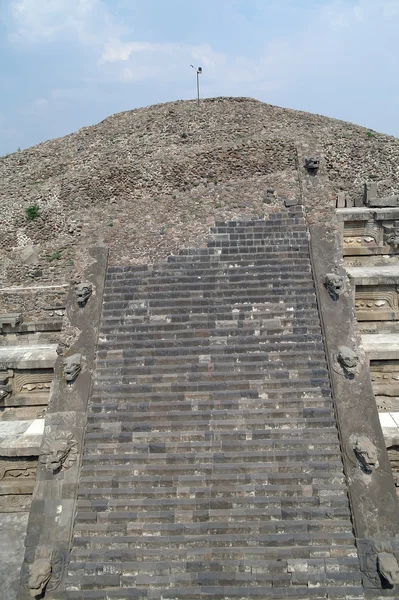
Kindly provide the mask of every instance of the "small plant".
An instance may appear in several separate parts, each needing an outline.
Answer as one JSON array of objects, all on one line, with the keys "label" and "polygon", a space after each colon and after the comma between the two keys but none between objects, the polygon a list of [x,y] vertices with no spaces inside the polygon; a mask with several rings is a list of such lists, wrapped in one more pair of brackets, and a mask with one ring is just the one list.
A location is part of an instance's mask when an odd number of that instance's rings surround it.
[{"label": "small plant", "polygon": [[215,204],[215,208],[218,209],[222,208],[222,204],[219,202]]},{"label": "small plant", "polygon": [[213,181],[214,185],[217,185],[217,181],[215,178]]},{"label": "small plant", "polygon": [[107,227],[112,227],[114,226],[114,222],[111,220],[110,220],[107,225],[109,226]]},{"label": "small plant", "polygon": [[36,219],[40,216],[40,206],[36,204],[29,206],[25,208],[25,211],[26,217],[28,221],[32,221]]},{"label": "small plant", "polygon": [[188,135],[186,132],[182,132],[181,134],[181,138],[186,139],[187,139]]},{"label": "small plant", "polygon": [[52,262],[55,260],[59,260],[61,258],[62,252],[61,250],[58,250],[49,255],[46,256],[46,260],[51,263]]},{"label": "small plant", "polygon": [[173,194],[172,199],[176,200],[175,199],[177,198],[176,194]]},{"label": "small plant", "polygon": [[17,149],[17,153],[20,153],[21,152],[21,148],[19,146]]},{"label": "small plant", "polygon": [[366,132],[367,137],[370,138],[374,138],[375,136],[375,134],[371,131],[370,130]]}]

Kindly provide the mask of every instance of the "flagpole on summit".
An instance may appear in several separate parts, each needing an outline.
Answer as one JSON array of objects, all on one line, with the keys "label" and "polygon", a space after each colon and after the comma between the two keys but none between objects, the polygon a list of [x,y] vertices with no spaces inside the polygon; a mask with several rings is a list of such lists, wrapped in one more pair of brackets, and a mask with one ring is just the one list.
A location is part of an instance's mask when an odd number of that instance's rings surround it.
[{"label": "flagpole on summit", "polygon": [[199,77],[200,74],[202,74],[202,67],[196,67],[193,65],[189,65],[196,71],[197,83],[197,104],[199,108],[200,96]]}]

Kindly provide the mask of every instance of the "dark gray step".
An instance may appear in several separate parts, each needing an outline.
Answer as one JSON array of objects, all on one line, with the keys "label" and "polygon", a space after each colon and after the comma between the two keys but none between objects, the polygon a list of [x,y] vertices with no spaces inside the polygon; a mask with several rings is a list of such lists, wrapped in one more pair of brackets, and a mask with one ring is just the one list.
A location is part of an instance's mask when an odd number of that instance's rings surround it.
[{"label": "dark gray step", "polygon": [[262,283],[257,281],[247,281],[243,289],[244,283],[233,283],[229,282],[225,283],[216,282],[212,283],[203,283],[195,280],[190,284],[184,286],[180,286],[174,283],[165,284],[161,286],[150,285],[132,286],[121,286],[117,289],[107,290],[104,295],[104,302],[126,300],[156,299],[160,297],[171,298],[181,297],[182,299],[196,297],[213,299],[216,295],[224,297],[234,297],[241,294],[243,299],[248,296],[255,296],[263,294],[275,293],[280,295],[284,295],[290,290],[294,290],[301,294],[308,291],[314,291],[312,279],[307,277],[296,280],[292,280],[286,281],[281,279],[277,279]]},{"label": "dark gray step", "polygon": [[213,354],[213,350],[219,354],[241,354],[257,350],[272,353],[290,351],[295,344],[296,352],[305,352],[314,350],[319,351],[323,350],[323,345],[321,341],[321,336],[291,336],[277,337],[272,341],[266,338],[254,344],[256,337],[230,338],[227,345],[227,340],[214,338],[207,341],[209,345],[205,344],[206,338],[193,338],[170,340],[121,340],[99,340],[99,350],[125,350],[124,358],[137,356],[182,355],[197,353],[203,355]]},{"label": "dark gray step", "polygon": [[188,412],[200,410],[213,410],[228,411],[233,410],[237,411],[250,409],[254,410],[261,409],[274,410],[282,412],[293,409],[300,411],[306,411],[307,414],[313,415],[320,410],[332,409],[333,405],[332,399],[323,397],[307,399],[298,397],[293,399],[284,399],[272,400],[268,398],[248,399],[227,399],[213,400],[199,397],[187,400],[181,399],[172,404],[162,398],[152,399],[144,402],[133,399],[129,401],[116,401],[111,399],[100,403],[91,403],[89,409],[91,413],[96,414],[108,415],[112,413],[115,417],[120,414],[123,419],[125,414],[140,413],[147,413],[154,410],[165,413],[172,413],[178,411]]},{"label": "dark gray step", "polygon": [[[98,369],[95,379],[96,386],[103,382],[120,385],[135,383],[139,384],[150,383],[158,383],[176,381],[229,381],[240,379],[245,381],[254,380],[262,380],[267,381],[282,380],[286,382],[299,379],[299,368],[290,369],[286,368],[276,369],[269,369],[266,363],[253,364],[246,368],[238,364],[225,365],[224,369],[215,367],[215,365],[206,363],[190,369],[181,364],[180,368],[159,370],[154,373],[149,366],[146,370],[142,367],[139,369],[121,368],[117,371],[110,369],[106,371]],[[302,381],[308,380],[323,379],[328,382],[328,369],[310,369],[302,368],[300,372]]]},{"label": "dark gray step", "polygon": [[97,378],[102,378],[108,375],[151,375],[155,373],[166,374],[207,372],[211,370],[216,373],[240,370],[242,374],[254,372],[266,373],[271,377],[282,375],[296,377],[300,371],[303,376],[314,375],[324,375],[328,373],[324,359],[312,360],[301,356],[296,359],[280,361],[265,360],[239,361],[232,358],[229,362],[226,356],[221,360],[205,356],[201,358],[197,357],[188,361],[171,363],[154,361],[149,364],[142,364],[146,361],[133,360],[126,364],[120,358],[119,366],[113,365],[109,367],[103,366],[101,360],[97,361],[96,368]]},{"label": "dark gray step", "polygon": [[187,327],[184,329],[165,330],[151,326],[146,329],[143,325],[140,331],[131,330],[135,328],[126,327],[122,325],[117,328],[113,328],[107,331],[102,330],[101,339],[124,339],[127,335],[136,340],[145,339],[163,340],[168,339],[196,339],[199,337],[211,340],[215,338],[225,337],[229,338],[246,337],[252,337],[258,339],[278,337],[285,338],[291,335],[320,335],[321,331],[319,323],[311,324],[300,326],[294,322],[286,325],[281,324],[278,319],[274,320],[272,320],[261,325],[251,324],[247,324],[246,327],[237,327],[237,325],[230,327],[216,327],[212,328],[200,327]]},{"label": "dark gray step", "polygon": [[317,428],[307,422],[307,426],[295,428],[277,427],[260,427],[259,422],[246,424],[234,430],[234,437],[230,429],[215,429],[209,430],[209,423],[202,431],[190,429],[163,431],[152,431],[148,429],[134,432],[87,432],[85,439],[86,444],[127,443],[134,442],[149,442],[156,443],[176,441],[180,442],[191,439],[192,441],[233,439],[240,436],[244,439],[260,440],[264,439],[273,440],[297,439],[317,441],[329,440],[337,440],[337,430],[335,424],[331,425],[324,423],[320,432],[315,432]]},{"label": "dark gray step", "polygon": [[184,363],[181,361],[169,356],[160,356],[156,358],[152,358],[135,356],[130,356],[128,362],[124,361],[125,353],[121,354],[119,350],[109,352],[100,350],[97,351],[96,370],[103,368],[130,368],[154,366],[162,368],[163,366],[173,368],[177,365],[189,368],[188,365],[197,365],[202,361],[210,362],[213,364],[221,364],[249,366],[254,365],[262,365],[269,362],[272,369],[275,367],[292,368],[300,368],[301,358],[309,365],[314,364],[314,368],[325,367],[325,354],[323,350],[299,354],[294,350],[284,352],[284,356],[280,358],[279,353],[264,352],[258,348],[256,350],[242,355],[209,353],[202,355],[185,355]]},{"label": "dark gray step", "polygon": [[[231,480],[224,485],[219,482],[212,485],[212,494],[204,485],[200,487],[198,482],[192,482],[185,476],[178,498],[167,486],[168,477],[163,487],[159,487],[159,494],[149,491],[147,497],[142,490],[146,479],[151,484],[149,475],[143,476],[144,481],[124,475],[115,474],[115,480],[111,475],[95,472],[91,475],[83,473],[78,502],[87,502],[91,509],[98,509],[106,512],[125,507],[138,515],[145,514],[160,519],[160,515],[168,514],[181,517],[185,514],[191,519],[196,512],[203,521],[209,519],[210,514],[218,514],[226,518],[226,511],[241,511],[249,514],[261,512],[272,519],[275,511],[280,509],[281,517],[285,517],[288,509],[295,514],[299,511],[308,511],[315,508],[322,509],[327,517],[333,518],[336,510],[346,510],[349,505],[343,483],[337,483],[334,487],[323,484],[318,480],[314,482],[308,477],[305,484],[309,489],[318,493],[322,492],[323,496],[321,500],[313,496],[303,496],[303,484],[288,483],[275,477],[273,483],[267,484],[267,495],[262,495],[262,484],[260,474],[258,478],[258,486],[252,485],[235,486]],[[177,486],[172,479],[171,484]]]},{"label": "dark gray step", "polygon": [[[242,315],[230,311],[226,312],[226,319],[217,318],[210,315],[204,318],[204,316],[197,321],[190,319],[190,321],[182,323],[168,321],[167,318],[163,319],[149,320],[145,323],[133,322],[125,321],[123,317],[106,319],[102,324],[101,331],[112,331],[115,327],[122,330],[139,331],[155,330],[166,331],[184,331],[188,329],[206,328],[210,329],[221,328],[229,329],[236,328],[245,330],[273,324],[279,324],[283,327],[305,327],[313,324],[312,320],[318,321],[316,310],[313,313],[297,314],[293,311],[288,309],[293,307],[283,308],[275,314],[271,313],[270,309],[259,315],[257,310]],[[267,317],[263,314],[267,312]]]},{"label": "dark gray step", "polygon": [[220,258],[215,256],[211,263],[168,263],[157,265],[139,272],[127,272],[106,277],[106,289],[121,285],[132,284],[149,281],[156,283],[158,279],[166,281],[171,278],[190,279],[200,276],[205,279],[210,278],[217,278],[238,276],[263,274],[272,277],[279,273],[303,273],[307,278],[311,271],[309,257],[296,257],[292,258],[276,257],[267,259],[259,257],[254,261],[247,257],[241,257],[241,261],[231,260],[217,260]]},{"label": "dark gray step", "polygon": [[[237,420],[233,419],[215,419],[191,420],[176,422],[164,419],[160,422],[152,423],[150,420],[133,424],[126,424],[121,431],[120,427],[113,431],[107,429],[104,423],[102,428],[98,425],[90,425],[87,430],[87,439],[90,440],[94,434],[100,440],[112,439],[115,441],[129,441],[138,433],[173,432],[177,430],[181,432],[188,431],[194,436],[196,432],[201,432],[208,431],[210,427],[215,431],[228,430],[237,426]],[[287,419],[281,419],[267,420],[263,425],[264,429],[268,429],[272,427],[279,431],[289,427],[292,429],[312,428],[316,429],[325,427],[330,428],[335,424],[334,419],[325,417],[326,418],[316,418],[298,419],[294,422]],[[247,418],[245,422],[245,428],[248,430],[256,430],[262,425],[257,418],[251,419]],[[313,435],[317,436],[316,431]]]},{"label": "dark gray step", "polygon": [[[244,534],[221,534],[217,536],[197,535],[166,536],[158,535],[151,536],[129,535],[108,535],[74,537],[74,545],[93,548],[104,546],[111,549],[115,544],[116,548],[130,547],[143,548],[190,548],[207,546],[211,548],[213,544],[223,547],[230,547],[233,543],[242,547],[253,545],[253,541]],[[300,542],[304,545],[325,545],[329,543],[332,545],[339,544],[353,545],[354,539],[352,533],[342,532],[328,532],[317,531],[309,533],[287,533],[261,534],[257,535],[257,544],[266,547],[272,547],[276,545],[289,546],[294,546],[296,541]]]},{"label": "dark gray step", "polygon": [[112,512],[106,513],[96,512],[83,514],[78,512],[75,523],[75,538],[108,534],[112,543],[113,536],[106,524],[120,524],[125,526],[123,531],[115,531],[114,536],[137,536],[151,538],[164,535],[169,537],[172,544],[176,537],[187,537],[209,535],[210,539],[214,539],[220,536],[232,535],[241,536],[246,535],[251,536],[276,535],[324,532],[326,536],[349,532],[351,525],[349,519],[343,519],[315,520],[311,522],[290,520],[262,521],[233,522],[225,521],[207,522],[161,523],[145,523],[135,520],[135,513],[127,512]]},{"label": "dark gray step", "polygon": [[297,386],[304,387],[307,385],[326,389],[329,385],[327,378],[300,378],[290,381],[277,379],[273,380],[266,379],[260,373],[259,378],[250,381],[240,377],[236,380],[207,381],[193,382],[191,381],[150,383],[144,384],[137,383],[119,384],[110,384],[103,382],[94,385],[93,394],[99,393],[106,394],[126,395],[129,396],[156,393],[173,393],[208,392],[219,391],[256,389],[265,393],[278,389],[284,389]]},{"label": "dark gray step", "polygon": [[192,440],[187,437],[180,440],[169,440],[162,436],[158,439],[156,434],[150,439],[134,438],[131,442],[123,443],[119,442],[92,444],[87,440],[85,448],[89,454],[95,449],[105,453],[129,453],[133,452],[150,453],[166,452],[171,453],[195,453],[199,451],[212,451],[216,453],[250,451],[256,451],[271,452],[284,450],[296,453],[304,451],[333,451],[339,454],[340,448],[336,430],[333,435],[324,433],[316,438],[303,438],[299,436],[295,438],[282,435],[278,439],[274,438],[268,439],[264,438],[247,439],[243,434],[221,436],[220,439],[212,439]]},{"label": "dark gray step", "polygon": [[287,409],[275,408],[268,408],[232,407],[225,409],[213,408],[209,410],[202,408],[187,410],[181,410],[178,405],[173,411],[166,412],[166,405],[164,410],[159,410],[158,406],[150,406],[148,410],[140,411],[94,412],[88,412],[88,431],[93,426],[100,423],[103,428],[112,427],[114,423],[120,423],[123,432],[134,423],[147,422],[156,423],[160,420],[164,422],[176,422],[190,418],[193,423],[206,420],[218,421],[227,419],[241,421],[248,419],[259,418],[261,423],[266,424],[269,420],[285,419],[294,420],[292,419],[322,418],[332,417],[334,413],[332,405],[327,407],[315,408],[300,407]]},{"label": "dark gray step", "polygon": [[267,305],[263,305],[263,309],[259,309],[257,306],[245,305],[241,308],[236,310],[232,308],[223,311],[223,307],[214,307],[205,313],[183,312],[180,315],[175,313],[171,314],[153,314],[129,315],[119,311],[114,316],[112,313],[105,316],[102,320],[102,327],[109,327],[122,325],[141,326],[146,326],[151,325],[155,327],[169,324],[173,327],[183,324],[194,327],[205,326],[209,323],[215,323],[220,321],[231,322],[238,322],[238,327],[246,323],[277,319],[288,319],[287,315],[288,309],[297,322],[319,323],[319,317],[314,306],[312,309],[298,310],[294,307],[281,304],[280,312],[268,310]]},{"label": "dark gray step", "polygon": [[261,237],[257,239],[248,240],[248,243],[238,247],[233,246],[228,240],[221,241],[221,240],[208,242],[206,247],[188,248],[182,248],[177,254],[168,256],[167,261],[169,262],[175,259],[190,257],[194,260],[211,257],[217,255],[224,255],[232,253],[244,253],[256,255],[259,253],[272,256],[277,252],[288,253],[294,253],[308,249],[308,242],[302,238],[295,238],[289,235],[281,236],[273,239],[268,236]]},{"label": "dark gray step", "polygon": [[[307,579],[306,584],[313,585],[310,589],[303,585],[290,587],[290,579],[274,577],[272,584],[264,585],[245,586],[236,584],[220,586],[210,585],[197,585],[177,587],[169,585],[166,590],[163,585],[159,588],[149,590],[144,586],[140,585],[132,587],[128,586],[112,589],[108,589],[105,593],[102,584],[99,589],[82,591],[67,591],[67,600],[148,600],[149,597],[153,600],[241,600],[249,598],[260,600],[323,600],[327,597],[331,600],[342,600],[346,598],[353,600],[364,600],[363,588],[344,583],[344,579],[337,575],[333,576],[332,581],[339,580],[339,584],[320,582],[320,574],[311,574]],[[342,596],[342,585],[345,585],[345,591],[348,595]],[[103,576],[98,581],[108,581]]]},{"label": "dark gray step", "polygon": [[[198,303],[194,303],[184,306],[170,305],[166,307],[154,302],[150,304],[152,316],[161,315],[174,321],[181,320],[197,319],[198,315],[213,314],[221,315],[229,311],[235,315],[243,315],[256,312],[258,318],[263,314],[267,315],[268,306],[279,301],[277,297],[263,298],[261,302],[235,302],[234,304],[228,305],[226,301],[219,305],[216,298],[211,305],[203,305]],[[124,318],[150,315],[149,307],[145,302],[136,308],[122,307],[115,307],[103,308],[103,320],[110,317],[117,318]],[[314,311],[316,307],[316,302],[315,298],[307,299],[302,297],[294,296],[290,298],[279,299],[284,310],[290,309],[300,313],[303,311]],[[272,313],[272,317],[277,316]],[[229,305],[229,309],[225,308]]]},{"label": "dark gray step", "polygon": [[[193,556],[192,561],[187,564],[172,555],[166,560],[133,560],[133,557],[126,556],[125,568],[130,572],[136,572],[152,574],[156,572],[161,573],[186,573],[209,570],[207,572],[246,572],[245,566],[258,566],[260,572],[278,573],[287,568],[287,560],[281,561],[263,560],[259,557],[255,562],[251,558],[240,560],[221,560],[219,565],[211,563],[201,556],[197,562]],[[322,565],[328,571],[346,573],[359,572],[359,562],[357,557],[349,558],[336,557],[338,558],[308,559],[308,566],[316,572]],[[106,570],[107,566],[110,569],[115,568],[113,557],[107,559],[93,552],[93,560],[90,560],[90,555],[86,555],[85,570],[89,573],[94,573],[99,564]],[[82,559],[76,551],[71,557],[73,563],[72,567],[73,571],[78,568],[75,561]]]},{"label": "dark gray step", "polygon": [[125,278],[108,283],[105,288],[107,294],[129,290],[151,287],[151,291],[161,290],[165,287],[172,285],[182,289],[195,285],[209,286],[214,285],[236,285],[240,283],[258,283],[258,285],[265,285],[271,282],[278,282],[290,284],[294,282],[300,282],[305,279],[312,279],[312,275],[310,265],[300,267],[300,268],[290,265],[284,268],[279,265],[275,267],[251,267],[239,269],[231,268],[224,269],[223,272],[207,272],[200,275],[193,273],[154,273],[154,275],[143,278]]},{"label": "dark gray step", "polygon": [[337,544],[332,551],[331,546],[319,544],[314,550],[311,546],[297,543],[295,548],[285,546],[266,548],[259,546],[244,546],[234,545],[230,549],[206,546],[201,549],[196,549],[192,552],[182,549],[167,549],[162,550],[140,549],[99,549],[73,548],[70,559],[74,561],[80,560],[100,563],[104,561],[114,562],[119,561],[140,561],[140,563],[155,561],[164,561],[194,564],[198,561],[204,561],[210,565],[214,561],[223,564],[227,561],[243,561],[247,563],[254,561],[258,562],[287,561],[287,558],[318,559],[338,561],[350,558],[354,560],[353,551],[348,545]]},{"label": "dark gray step", "polygon": [[[274,468],[273,474],[264,479],[271,485],[275,484],[293,486],[306,485],[313,486],[318,483],[321,490],[324,484],[320,482],[324,479],[329,483],[334,482],[335,485],[345,485],[345,479],[342,472],[342,463],[331,464],[327,461],[324,463],[316,464],[299,463],[294,468],[291,464],[277,468],[275,463],[244,463],[240,462],[234,463],[224,463],[172,464],[165,463],[129,464],[128,462],[99,464],[93,465],[87,463],[82,466],[82,476],[93,474],[101,480],[103,476],[116,475],[127,475],[134,469],[135,474],[141,476],[149,475],[154,476],[163,476],[174,475],[180,477],[185,477],[190,475],[203,476],[210,474],[227,474],[233,477],[250,468],[252,472],[261,474]],[[273,494],[268,490],[268,496]],[[290,473],[285,472],[289,469]]]},{"label": "dark gray step", "polygon": [[[110,499],[101,496],[101,490],[108,494],[111,488],[102,488],[98,487],[93,488],[81,486],[84,498],[77,499],[77,511],[83,513],[79,520],[93,522],[96,512],[106,513],[106,511],[124,511],[129,514],[132,521],[147,523],[166,523],[185,522],[189,516],[191,522],[226,522],[226,512],[224,508],[218,509],[196,510],[181,515],[174,510],[161,511],[148,509],[141,511],[137,509],[136,499],[168,497],[173,498],[184,494],[177,488],[162,488],[146,487],[122,488],[121,497]],[[228,514],[229,519],[238,522],[250,520],[261,521],[279,520],[304,521],[330,519],[350,519],[351,515],[349,508],[345,507],[328,508],[314,505],[295,507],[282,507],[278,497],[272,497],[266,507],[254,508],[249,511],[243,508],[231,508]],[[234,490],[229,486],[213,486],[210,491],[203,487],[196,487],[185,491],[186,496],[196,494],[197,496],[220,497],[224,494],[239,497],[254,490],[249,485],[238,487]],[[81,483],[89,482],[94,478],[86,477]],[[128,488],[133,493],[128,497]],[[88,515],[87,519],[82,515]]]},{"label": "dark gray step", "polygon": [[[79,490],[79,505],[104,510],[125,509],[145,515],[154,515],[167,514],[176,517],[175,507],[183,505],[191,513],[194,509],[203,519],[212,514],[226,518],[226,508],[230,511],[240,511],[245,514],[248,504],[251,510],[272,518],[277,509],[281,518],[286,515],[286,510],[290,510],[294,514],[315,509],[324,511],[324,516],[334,517],[336,511],[348,511],[348,503],[341,500],[345,496],[340,488],[337,494],[326,495],[321,502],[316,496],[302,496],[300,486],[283,484],[278,480],[277,484],[266,486],[259,473],[250,482],[241,475],[243,481],[237,484],[234,479],[224,476],[219,479],[208,476],[203,480],[186,477],[179,485],[177,478],[169,475],[162,478],[155,476],[153,480],[147,475],[141,478],[117,474],[115,476],[102,474],[101,478],[97,474],[82,474],[81,483]],[[324,504],[334,499],[342,498],[332,506]],[[317,490],[321,490],[321,485],[318,481]],[[160,510],[160,505],[166,505],[165,509]],[[282,485],[279,495],[278,485]],[[153,483],[159,483],[155,488]]]},{"label": "dark gray step", "polygon": [[165,463],[169,465],[177,464],[181,465],[196,462],[212,463],[217,464],[237,463],[241,460],[243,462],[259,462],[264,461],[265,465],[270,464],[271,460],[275,460],[276,467],[280,468],[282,463],[291,462],[293,468],[307,464],[311,467],[320,468],[319,465],[330,461],[329,470],[338,464],[342,467],[341,455],[338,447],[333,450],[323,449],[289,449],[274,447],[265,450],[243,449],[229,449],[217,450],[204,446],[196,448],[195,453],[193,449],[177,452],[166,452],[163,447],[152,445],[146,453],[138,449],[129,452],[125,449],[115,448],[103,449],[100,461],[97,453],[85,452],[86,464],[109,464],[114,462],[118,464],[124,461],[129,462],[133,461],[137,464],[156,464]]},{"label": "dark gray step", "polygon": [[188,401],[194,403],[198,400],[216,402],[220,400],[227,401],[239,398],[252,399],[265,397],[273,402],[290,401],[299,402],[302,393],[305,404],[310,400],[315,399],[319,400],[323,398],[331,402],[331,392],[329,388],[321,389],[295,389],[288,390],[277,390],[265,392],[259,392],[256,390],[245,390],[213,391],[209,393],[199,392],[184,393],[176,394],[175,392],[165,393],[149,393],[141,394],[137,397],[126,394],[118,397],[98,390],[93,397],[90,405],[108,406],[110,402],[117,402],[120,407],[129,406],[133,401],[138,405],[143,404],[145,407],[148,402],[161,403],[172,403],[177,405],[181,402]]},{"label": "dark gray step", "polygon": [[268,289],[259,288],[253,291],[249,290],[216,290],[208,292],[204,292],[201,297],[195,296],[184,297],[178,292],[173,292],[162,294],[131,294],[131,298],[118,300],[118,295],[114,300],[110,297],[104,301],[104,310],[130,308],[129,303],[134,302],[138,304],[147,303],[152,307],[161,306],[205,306],[214,302],[221,304],[231,305],[253,303],[279,302],[298,299],[298,303],[308,300],[315,299],[314,287],[307,282],[306,287],[297,288],[293,286]]},{"label": "dark gray step", "polygon": [[155,377],[165,380],[182,377],[188,379],[210,377],[220,377],[221,372],[235,377],[241,376],[242,379],[257,377],[261,376],[273,379],[280,378],[293,379],[297,378],[300,372],[303,377],[328,377],[328,371],[322,366],[310,366],[303,362],[303,366],[295,364],[284,365],[280,369],[271,367],[265,362],[239,363],[235,361],[220,363],[206,359],[201,362],[185,364],[155,364],[147,366],[119,366],[97,367],[95,379],[97,383],[104,381],[117,381],[121,383],[126,383],[135,379],[139,381],[151,381]]}]

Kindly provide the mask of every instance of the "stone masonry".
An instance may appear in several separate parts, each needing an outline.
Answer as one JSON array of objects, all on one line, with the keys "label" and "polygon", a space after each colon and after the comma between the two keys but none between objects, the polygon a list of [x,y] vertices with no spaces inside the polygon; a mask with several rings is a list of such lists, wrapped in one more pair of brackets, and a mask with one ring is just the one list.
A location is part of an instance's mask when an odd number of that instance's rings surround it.
[{"label": "stone masonry", "polygon": [[363,594],[334,411],[311,268],[308,235],[301,206],[273,212],[267,220],[217,223],[208,246],[194,250],[187,249],[154,266],[110,266],[107,274],[100,335],[85,440],[72,547],[66,585],[68,600],[185,599],[270,598],[360,600]]}]

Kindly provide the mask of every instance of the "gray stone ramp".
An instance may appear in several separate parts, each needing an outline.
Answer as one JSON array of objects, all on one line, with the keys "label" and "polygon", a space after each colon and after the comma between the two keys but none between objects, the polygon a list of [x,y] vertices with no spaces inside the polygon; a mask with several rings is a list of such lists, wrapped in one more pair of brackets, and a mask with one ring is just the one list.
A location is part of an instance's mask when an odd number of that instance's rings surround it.
[{"label": "gray stone ramp", "polygon": [[309,257],[308,234],[300,206],[294,208],[273,214],[265,221],[217,223],[207,247],[184,251],[153,267],[112,267],[108,268],[93,391],[90,403],[72,549],[67,578],[68,600],[185,599],[357,599],[364,598],[348,502],[346,486]]}]

